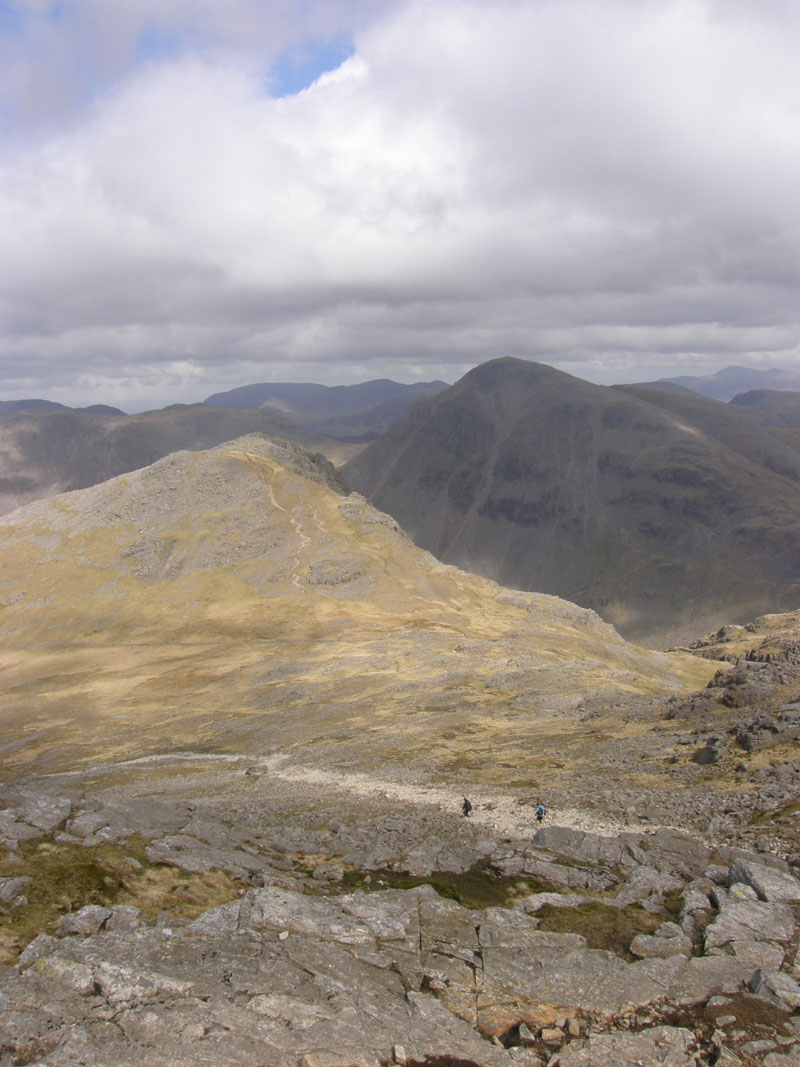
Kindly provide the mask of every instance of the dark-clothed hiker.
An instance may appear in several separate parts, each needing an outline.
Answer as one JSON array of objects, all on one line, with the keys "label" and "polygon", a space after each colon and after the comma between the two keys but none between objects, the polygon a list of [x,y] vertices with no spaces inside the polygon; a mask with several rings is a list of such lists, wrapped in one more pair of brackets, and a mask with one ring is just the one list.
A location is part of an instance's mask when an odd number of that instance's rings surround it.
[{"label": "dark-clothed hiker", "polygon": [[464,796],[462,807],[461,808],[463,816],[468,817],[472,811],[473,807],[470,801]]}]

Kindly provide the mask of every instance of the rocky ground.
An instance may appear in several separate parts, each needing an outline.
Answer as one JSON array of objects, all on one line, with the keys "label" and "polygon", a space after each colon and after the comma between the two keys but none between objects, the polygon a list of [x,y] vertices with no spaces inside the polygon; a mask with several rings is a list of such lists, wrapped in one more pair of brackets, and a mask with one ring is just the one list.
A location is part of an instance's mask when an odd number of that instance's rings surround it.
[{"label": "rocky ground", "polygon": [[[777,795],[754,779],[747,794],[756,811],[731,832],[682,832],[615,812],[562,807],[554,796],[544,827],[535,828],[534,797],[481,788],[470,792],[475,811],[464,819],[455,786],[326,770],[282,755],[247,757],[186,754],[95,766],[87,771],[24,779],[4,788],[0,827],[6,850],[0,868],[4,965],[0,970],[0,1006],[4,1014],[0,1064],[186,1064],[341,1065],[513,1065],[739,1064],[784,1067],[800,1062],[800,892],[792,834],[779,804],[798,801],[797,774],[789,774]],[[641,789],[630,794],[641,813],[646,795]],[[669,814],[653,794],[651,813]]]}]

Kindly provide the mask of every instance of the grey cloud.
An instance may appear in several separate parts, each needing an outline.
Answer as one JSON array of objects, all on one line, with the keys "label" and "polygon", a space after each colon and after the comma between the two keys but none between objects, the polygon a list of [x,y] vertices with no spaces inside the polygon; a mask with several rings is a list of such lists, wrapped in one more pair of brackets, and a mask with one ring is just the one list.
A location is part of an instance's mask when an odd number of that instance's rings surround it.
[{"label": "grey cloud", "polygon": [[[312,5],[306,29],[322,33],[347,24],[357,33],[356,55],[300,96],[274,101],[264,90],[264,54],[242,47],[249,33],[257,44],[298,39],[300,24],[277,17],[280,6],[237,0],[219,26],[220,5],[199,6],[198,33],[225,49],[195,51],[139,69],[124,65],[126,50],[155,7],[143,0],[133,5],[106,62],[125,75],[70,127],[0,151],[0,317],[0,357],[13,395],[70,387],[109,389],[124,376],[118,395],[188,399],[265,375],[333,380],[384,375],[456,378],[470,364],[509,353],[606,375],[646,378],[668,365],[714,369],[722,362],[794,361],[798,356],[800,85],[793,38],[782,21],[753,4],[628,3],[445,2],[382,6],[380,21],[367,21],[367,5]],[[163,25],[184,26],[189,6],[178,0],[158,7]],[[76,3],[90,34],[98,0]]]}]

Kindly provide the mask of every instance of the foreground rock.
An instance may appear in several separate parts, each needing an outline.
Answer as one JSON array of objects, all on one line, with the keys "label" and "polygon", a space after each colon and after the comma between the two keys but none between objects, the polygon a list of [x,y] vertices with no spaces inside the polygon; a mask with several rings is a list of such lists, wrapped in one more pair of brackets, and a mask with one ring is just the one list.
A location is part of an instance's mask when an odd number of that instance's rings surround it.
[{"label": "foreground rock", "polygon": [[[441,896],[430,886],[321,896],[273,885],[253,889],[189,922],[165,915],[147,924],[132,907],[88,905],[63,917],[53,937],[43,932],[0,977],[0,1000],[6,1022],[0,1040],[0,1063],[81,1064],[118,1067],[156,1061],[178,1065],[269,1064],[275,1067],[436,1063],[584,1067],[602,1064],[753,1064],[768,1054],[792,1064],[800,1054],[800,994],[796,956],[798,928],[794,905],[800,886],[782,860],[740,852],[714,864],[704,843],[672,833],[610,838],[547,826],[530,845],[498,842],[489,865],[574,872],[579,881],[614,879],[603,897],[567,892],[528,893],[510,907],[469,908]],[[606,949],[592,947],[596,926],[615,914],[650,916],[653,931]],[[546,928],[554,912],[559,916],[559,930]]]}]

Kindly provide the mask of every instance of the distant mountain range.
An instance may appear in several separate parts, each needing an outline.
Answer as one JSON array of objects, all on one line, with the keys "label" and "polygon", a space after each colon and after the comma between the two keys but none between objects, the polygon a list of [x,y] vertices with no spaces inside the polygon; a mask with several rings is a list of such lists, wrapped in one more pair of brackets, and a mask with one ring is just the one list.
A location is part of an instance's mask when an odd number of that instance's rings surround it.
[{"label": "distant mountain range", "polygon": [[800,391],[781,391],[766,389],[761,389],[739,394],[731,400],[730,404],[745,408],[750,416],[763,425],[778,428],[800,428]]},{"label": "distant mountain range", "polygon": [[800,390],[800,373],[784,369],[775,369],[757,370],[743,367],[729,366],[713,374],[704,376],[680,376],[663,380],[661,382],[681,386],[706,397],[728,401],[740,393],[755,390]]},{"label": "distant mountain range", "polygon": [[404,385],[384,378],[348,386],[330,386],[296,383],[262,383],[249,385],[214,394],[204,401],[210,406],[253,408],[272,411],[287,417],[307,430],[345,440],[374,438],[387,429],[417,400],[435,395],[448,387],[446,382],[437,381]]},{"label": "distant mountain range", "polygon": [[551,592],[597,610],[627,636],[651,643],[677,642],[727,621],[797,606],[800,601],[800,435],[759,425],[744,405],[725,405],[679,389],[596,386],[548,367],[516,359],[501,359],[479,366],[446,391],[417,406],[345,466],[346,478],[373,503],[394,515],[412,539],[444,560],[487,575],[507,586]]},{"label": "distant mountain range", "polygon": [[108,405],[98,404],[76,409],[53,401],[33,398],[9,401],[0,401],[0,417],[22,411],[37,410],[70,411],[79,411],[89,413],[116,415],[125,415],[122,410]]},{"label": "distant mountain range", "polygon": [[272,412],[243,409],[220,409],[198,404],[172,406],[161,410],[134,415],[109,415],[84,411],[37,406],[0,417],[0,515],[36,499],[91,486],[115,476],[147,466],[166,455],[182,449],[196,450],[211,447],[247,433],[262,433],[271,437],[296,441],[315,452],[330,443]]}]

